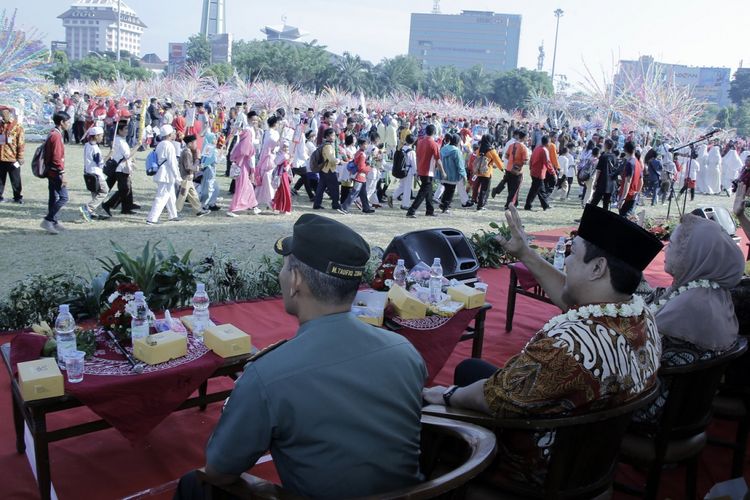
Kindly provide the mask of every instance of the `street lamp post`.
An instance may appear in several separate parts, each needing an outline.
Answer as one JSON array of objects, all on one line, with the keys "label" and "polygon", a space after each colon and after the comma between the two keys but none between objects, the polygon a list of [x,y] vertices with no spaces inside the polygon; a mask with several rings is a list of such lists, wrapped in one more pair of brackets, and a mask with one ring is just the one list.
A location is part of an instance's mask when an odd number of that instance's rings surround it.
[{"label": "street lamp post", "polygon": [[556,60],[556,55],[558,38],[559,26],[559,22],[564,12],[562,9],[558,8],[554,12],[555,17],[557,18],[556,24],[555,43],[554,41],[553,58],[551,76],[553,84],[553,91],[554,89],[555,68]]},{"label": "street lamp post", "polygon": [[[120,51],[121,53],[121,0],[118,0],[117,21],[117,49],[116,60],[119,62],[121,58]],[[554,68],[553,71],[554,74]]]}]

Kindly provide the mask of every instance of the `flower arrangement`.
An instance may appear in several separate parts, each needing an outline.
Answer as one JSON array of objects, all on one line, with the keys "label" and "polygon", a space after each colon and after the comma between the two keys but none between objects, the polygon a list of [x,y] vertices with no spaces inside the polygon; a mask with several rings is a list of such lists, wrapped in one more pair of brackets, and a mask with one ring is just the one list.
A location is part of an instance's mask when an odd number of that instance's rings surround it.
[{"label": "flower arrangement", "polygon": [[371,283],[371,287],[375,290],[382,291],[387,291],[389,290],[393,280],[393,274],[399,258],[398,254],[391,252],[384,257],[383,260],[378,268],[375,272],[375,275]]},{"label": "flower arrangement", "polygon": [[609,317],[636,317],[642,315],[646,307],[644,300],[638,296],[634,296],[633,301],[619,304],[610,303],[604,304],[593,304],[582,306],[576,309],[570,309],[563,313],[552,318],[544,325],[543,330],[548,331],[560,324],[564,322],[584,320],[592,317],[597,318],[606,316]]},{"label": "flower arrangement", "polygon": [[102,327],[112,332],[120,342],[130,342],[130,336],[131,318],[134,311],[134,304],[135,292],[139,291],[139,287],[133,283],[122,283],[117,286],[116,291],[111,294],[107,300],[109,307],[100,315],[99,320]]},{"label": "flower arrangement", "polygon": [[666,221],[660,221],[652,219],[646,219],[644,223],[644,228],[657,238],[662,241],[668,241],[675,227],[670,222]]}]

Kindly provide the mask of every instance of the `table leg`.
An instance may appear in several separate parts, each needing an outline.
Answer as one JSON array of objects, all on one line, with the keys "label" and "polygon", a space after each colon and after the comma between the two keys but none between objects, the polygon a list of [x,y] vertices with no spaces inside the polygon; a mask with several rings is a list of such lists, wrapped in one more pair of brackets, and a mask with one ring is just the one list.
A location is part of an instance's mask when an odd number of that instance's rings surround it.
[{"label": "table leg", "polygon": [[199,396],[201,403],[199,407],[200,411],[205,411],[207,407],[206,397],[207,393],[207,387],[208,381],[204,381],[199,387],[198,392],[199,390]]},{"label": "table leg", "polygon": [[12,400],[14,424],[16,435],[16,448],[18,453],[24,453],[26,449],[24,435],[24,421],[23,414],[20,407],[18,402],[15,397],[11,396]]},{"label": "table leg", "polygon": [[32,410],[32,426],[31,431],[34,443],[34,447],[37,481],[41,499],[46,500],[50,500],[51,481],[49,455],[49,444],[47,440],[46,421],[46,414],[43,412],[37,412]]},{"label": "table leg", "polygon": [[516,291],[518,280],[515,270],[511,268],[510,271],[510,278],[508,294],[508,298],[506,312],[506,332],[512,331],[512,327],[514,314],[516,298]]},{"label": "table leg", "polygon": [[480,310],[475,319],[472,347],[472,358],[481,358],[482,356],[484,332],[485,328],[486,309]]}]

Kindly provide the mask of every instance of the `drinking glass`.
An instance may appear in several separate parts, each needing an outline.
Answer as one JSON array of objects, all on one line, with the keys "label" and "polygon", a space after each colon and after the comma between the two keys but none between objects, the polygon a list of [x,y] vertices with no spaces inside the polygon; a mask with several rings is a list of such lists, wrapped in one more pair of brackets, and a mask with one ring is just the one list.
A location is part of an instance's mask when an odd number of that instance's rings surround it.
[{"label": "drinking glass", "polygon": [[84,368],[84,362],[85,352],[76,350],[76,351],[69,351],[65,357],[65,362],[68,381],[71,383],[78,383],[83,380]]}]

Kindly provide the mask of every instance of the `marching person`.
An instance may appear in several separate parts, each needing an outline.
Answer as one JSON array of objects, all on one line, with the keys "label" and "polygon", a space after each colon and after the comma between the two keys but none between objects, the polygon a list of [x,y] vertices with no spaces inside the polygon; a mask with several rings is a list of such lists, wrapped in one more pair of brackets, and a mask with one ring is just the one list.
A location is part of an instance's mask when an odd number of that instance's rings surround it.
[{"label": "marching person", "polygon": [[156,149],[157,160],[160,166],[153,180],[158,184],[156,194],[146,221],[149,225],[156,225],[166,205],[170,221],[180,221],[176,208],[175,185],[182,182],[175,149],[173,142],[176,137],[174,130],[171,125],[164,125],[160,128],[161,140]]},{"label": "marching person", "polygon": [[121,213],[124,215],[133,215],[137,213],[135,210],[141,206],[134,204],[131,175],[134,170],[134,165],[129,144],[126,138],[128,130],[128,122],[122,120],[117,126],[117,132],[112,144],[111,159],[118,163],[115,173],[115,179],[117,183],[117,189],[102,205],[103,210],[109,215],[111,215],[111,210],[121,203]]},{"label": "marching person", "polygon": [[4,201],[3,197],[6,179],[9,175],[13,194],[13,201],[19,204],[23,204],[21,173],[20,167],[24,164],[25,142],[25,136],[24,129],[13,114],[10,108],[6,107],[0,107],[0,202]]},{"label": "marching person", "polygon": [[202,217],[210,212],[203,209],[193,181],[195,172],[197,172],[200,158],[197,147],[196,136],[191,134],[183,138],[184,145],[179,158],[179,167],[182,178],[179,194],[177,198],[176,205],[177,212],[181,212],[186,199],[193,209],[197,217]]},{"label": "marching person", "polygon": [[106,198],[109,190],[106,185],[106,179],[102,170],[103,160],[98,144],[102,142],[104,133],[103,128],[94,126],[87,130],[83,153],[84,159],[84,181],[87,189],[91,195],[91,199],[87,204],[81,205],[80,210],[85,221],[90,222],[94,219],[107,219],[111,217],[107,214],[97,214],[97,210],[99,209]]},{"label": "marching person", "polygon": [[44,162],[48,167],[47,175],[49,196],[48,201],[48,212],[41,224],[42,228],[50,234],[58,234],[60,230],[67,229],[58,221],[58,214],[68,201],[67,181],[64,177],[65,171],[65,150],[63,140],[63,133],[69,130],[71,126],[71,117],[65,111],[56,111],[53,116],[54,127],[47,137],[44,150]]}]

